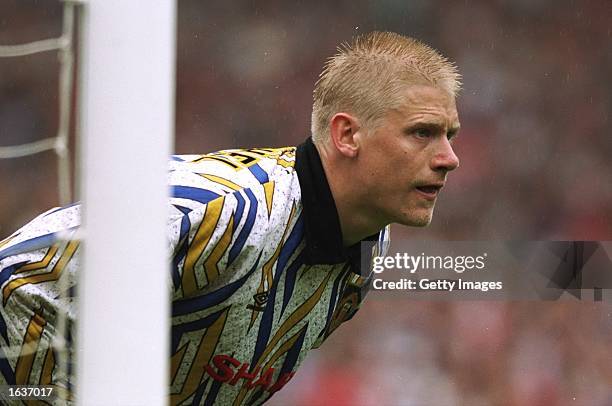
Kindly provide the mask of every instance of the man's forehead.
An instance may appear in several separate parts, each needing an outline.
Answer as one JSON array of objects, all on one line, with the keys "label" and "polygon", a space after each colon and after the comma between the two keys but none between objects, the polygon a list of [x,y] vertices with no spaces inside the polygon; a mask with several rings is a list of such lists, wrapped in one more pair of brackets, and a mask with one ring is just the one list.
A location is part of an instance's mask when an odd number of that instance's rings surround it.
[{"label": "man's forehead", "polygon": [[449,107],[455,108],[455,97],[447,91],[439,87],[428,85],[413,85],[411,86],[407,86],[402,93],[402,99],[408,106],[413,105],[425,105]]},{"label": "man's forehead", "polygon": [[406,88],[402,95],[401,107],[397,111],[407,118],[427,120],[433,124],[448,125],[451,127],[459,127],[459,122],[458,113],[454,96],[446,91],[437,87],[431,86],[417,85],[419,86],[410,86]]}]

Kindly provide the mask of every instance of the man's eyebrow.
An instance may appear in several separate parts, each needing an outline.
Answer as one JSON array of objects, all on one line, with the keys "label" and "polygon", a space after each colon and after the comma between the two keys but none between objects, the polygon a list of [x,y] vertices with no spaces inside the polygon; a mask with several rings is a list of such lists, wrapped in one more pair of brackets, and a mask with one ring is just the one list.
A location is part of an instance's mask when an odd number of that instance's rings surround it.
[{"label": "man's eyebrow", "polygon": [[452,126],[448,129],[449,134],[450,133],[457,133],[461,129],[461,125],[460,124],[457,124]]},{"label": "man's eyebrow", "polygon": [[[405,130],[412,130],[416,128],[424,128],[440,132],[444,129],[445,125],[441,122],[435,121],[428,121],[426,122],[422,121],[418,121],[408,125]],[[456,124],[448,128],[447,133],[457,133],[460,129],[460,125]]]}]

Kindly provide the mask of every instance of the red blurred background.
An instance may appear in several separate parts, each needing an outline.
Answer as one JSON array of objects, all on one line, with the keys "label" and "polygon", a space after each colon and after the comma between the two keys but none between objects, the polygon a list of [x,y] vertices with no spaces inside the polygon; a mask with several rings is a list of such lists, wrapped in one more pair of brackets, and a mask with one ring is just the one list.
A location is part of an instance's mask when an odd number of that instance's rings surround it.
[{"label": "red blurred background", "polygon": [[[176,153],[201,153],[232,147],[296,145],[309,135],[312,88],[325,60],[340,42],[370,30],[390,30],[419,38],[456,61],[465,80],[458,106],[463,129],[455,145],[462,166],[450,176],[429,229],[393,227],[393,238],[465,240],[509,239],[532,240],[612,240],[612,138],[607,130],[612,103],[610,88],[612,3],[605,0],[538,0],[402,1],[398,0],[314,2],[280,0],[216,2],[181,0],[178,8]],[[421,302],[376,294],[371,296],[355,319],[341,328],[320,349],[312,353],[292,382],[271,400],[275,405],[612,405],[612,309],[609,304],[578,302]],[[58,125],[58,57],[53,52],[24,57],[0,59],[0,146],[31,142],[54,135]],[[42,211],[58,204],[55,155],[48,152],[24,158],[0,161],[0,236],[5,237]],[[0,0],[0,44],[14,44],[60,35],[62,3],[50,0]]]}]

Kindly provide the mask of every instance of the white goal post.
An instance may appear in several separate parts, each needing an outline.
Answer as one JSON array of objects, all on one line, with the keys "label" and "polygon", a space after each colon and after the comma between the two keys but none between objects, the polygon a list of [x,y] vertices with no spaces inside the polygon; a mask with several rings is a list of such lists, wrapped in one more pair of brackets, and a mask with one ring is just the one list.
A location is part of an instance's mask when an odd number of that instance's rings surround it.
[{"label": "white goal post", "polygon": [[167,233],[166,228],[168,190],[166,176],[167,159],[171,151],[174,127],[174,97],[176,0],[87,0],[82,5],[80,25],[81,32],[80,125],[80,188],[83,207],[84,266],[80,270],[78,297],[78,319],[76,390],[77,402],[82,405],[165,405],[168,401],[170,293]]}]

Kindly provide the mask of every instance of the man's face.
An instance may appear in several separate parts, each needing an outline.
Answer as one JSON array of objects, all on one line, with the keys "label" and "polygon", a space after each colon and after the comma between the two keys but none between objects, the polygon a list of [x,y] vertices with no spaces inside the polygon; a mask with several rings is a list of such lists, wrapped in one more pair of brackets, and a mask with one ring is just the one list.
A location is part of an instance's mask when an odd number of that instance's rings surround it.
[{"label": "man's face", "polygon": [[452,148],[451,142],[460,127],[454,97],[442,90],[431,86],[409,86],[402,93],[404,102],[400,108],[389,112],[374,131],[359,136],[361,142],[358,157],[358,180],[364,183],[363,208],[387,223],[394,222],[411,226],[425,226],[430,223],[437,196],[446,179],[447,173],[458,167],[459,161]]}]

